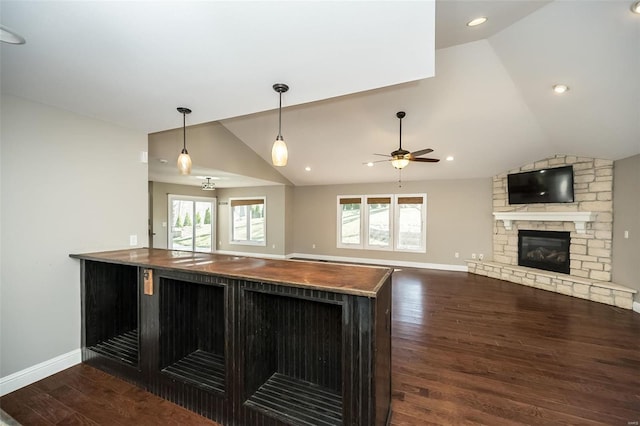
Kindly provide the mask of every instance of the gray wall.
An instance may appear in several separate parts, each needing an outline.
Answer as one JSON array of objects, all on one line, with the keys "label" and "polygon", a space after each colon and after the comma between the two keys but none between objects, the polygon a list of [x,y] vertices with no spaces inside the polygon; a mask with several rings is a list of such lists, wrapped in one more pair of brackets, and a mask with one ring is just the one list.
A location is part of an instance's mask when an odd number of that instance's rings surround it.
[{"label": "gray wall", "polygon": [[1,228],[0,376],[5,376],[80,348],[80,262],[69,258],[68,254],[129,247],[129,235],[137,234],[139,246],[147,245],[147,165],[139,162],[139,152],[148,150],[146,134],[11,96],[2,95],[1,158]]},{"label": "gray wall", "polygon": [[[483,179],[428,181],[418,182],[403,182],[400,189],[397,183],[294,187],[294,215],[293,227],[294,251],[301,254],[382,259],[450,265],[464,265],[464,259],[470,258],[472,253],[482,253],[489,258],[491,251],[492,224],[491,178]],[[384,251],[347,249],[336,248],[336,199],[338,195],[394,194],[398,193],[427,193],[427,253],[408,253]],[[460,258],[454,258],[454,252],[459,252]]]},{"label": "gray wall", "polygon": [[[612,267],[612,281],[618,284],[627,286],[636,289],[640,292],[640,155],[636,155],[614,162],[614,184],[613,201],[614,205],[613,224]],[[625,230],[629,232],[629,238],[625,240],[624,235]],[[635,300],[640,302],[640,294],[635,294]]]}]

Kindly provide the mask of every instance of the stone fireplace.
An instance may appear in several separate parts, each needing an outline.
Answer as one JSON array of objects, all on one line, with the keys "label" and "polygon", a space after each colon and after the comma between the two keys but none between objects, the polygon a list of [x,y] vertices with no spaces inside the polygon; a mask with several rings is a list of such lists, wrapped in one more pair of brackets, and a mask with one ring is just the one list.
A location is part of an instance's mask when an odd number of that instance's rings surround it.
[{"label": "stone fireplace", "polygon": [[[613,213],[613,161],[573,156],[557,155],[493,177],[493,204],[495,220],[493,230],[493,259],[486,261],[466,261],[470,272],[578,297],[631,309],[634,290],[611,282],[611,260]],[[508,205],[507,174],[568,165],[572,165],[574,172],[574,203]],[[546,233],[561,233],[568,238],[568,265],[564,264],[561,271],[536,269],[540,264],[522,265],[519,252],[522,242],[519,238],[519,233],[524,231],[526,235],[529,231],[539,232],[543,235],[555,235]],[[557,255],[552,255],[553,247],[533,248],[529,257],[538,259],[546,254],[560,260]]]}]

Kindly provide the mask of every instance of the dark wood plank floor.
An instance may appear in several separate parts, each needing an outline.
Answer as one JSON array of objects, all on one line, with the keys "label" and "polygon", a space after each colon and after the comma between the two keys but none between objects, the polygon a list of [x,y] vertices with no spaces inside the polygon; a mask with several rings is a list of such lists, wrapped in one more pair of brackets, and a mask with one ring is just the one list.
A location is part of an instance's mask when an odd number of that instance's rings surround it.
[{"label": "dark wood plank floor", "polygon": [[471,274],[407,269],[394,275],[393,370],[393,425],[464,424],[509,425],[514,424],[537,425],[633,425],[640,421],[640,315],[631,311]]},{"label": "dark wood plank floor", "polygon": [[[394,274],[393,357],[393,410],[392,425],[447,425],[470,424],[503,425],[637,425],[640,420],[640,315],[629,311],[484,277],[452,272],[405,269]],[[0,406],[24,425],[169,425],[217,425],[212,422],[86,365],[79,365],[0,398]]]}]

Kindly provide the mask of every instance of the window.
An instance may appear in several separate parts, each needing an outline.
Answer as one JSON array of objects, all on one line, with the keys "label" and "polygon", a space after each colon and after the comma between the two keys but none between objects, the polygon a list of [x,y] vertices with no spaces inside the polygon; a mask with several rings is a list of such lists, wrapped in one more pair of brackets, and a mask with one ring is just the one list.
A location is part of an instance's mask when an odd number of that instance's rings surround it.
[{"label": "window", "polygon": [[426,194],[406,195],[397,195],[338,196],[338,236],[337,247],[379,250],[420,252],[426,252]]},{"label": "window", "polygon": [[338,230],[339,232],[338,240],[339,242],[338,246],[348,247],[359,246],[361,245],[361,209],[362,201],[361,197],[346,197],[344,198],[339,198],[338,208],[339,224]]},{"label": "window", "polygon": [[396,250],[401,251],[425,251],[426,235],[424,223],[426,214],[425,202],[426,196],[401,196],[397,198],[397,212],[395,216],[397,232],[396,245]]},{"label": "window", "polygon": [[231,213],[230,217],[231,225],[231,239],[230,243],[235,244],[258,245],[266,246],[266,213],[265,204],[266,198],[232,198],[229,200],[231,208]]},{"label": "window", "polygon": [[216,210],[216,199],[212,198],[183,196],[168,194],[168,218],[170,226],[167,227],[168,231],[168,248],[174,250],[182,250],[202,252],[210,252],[214,251]]},{"label": "window", "polygon": [[366,198],[367,200],[366,224],[367,232],[367,248],[374,249],[390,249],[392,241],[392,219],[391,196],[381,197],[373,197],[371,196]]}]

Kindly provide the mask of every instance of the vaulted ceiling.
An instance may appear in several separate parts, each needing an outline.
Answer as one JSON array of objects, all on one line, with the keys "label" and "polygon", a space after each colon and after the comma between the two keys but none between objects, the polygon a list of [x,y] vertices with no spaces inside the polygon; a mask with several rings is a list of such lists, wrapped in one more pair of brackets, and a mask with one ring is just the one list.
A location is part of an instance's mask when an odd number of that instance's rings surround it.
[{"label": "vaulted ceiling", "polygon": [[[193,109],[187,124],[218,121],[269,163],[270,149],[277,132],[277,95],[270,86],[281,81],[292,87],[283,97],[282,133],[289,148],[289,165],[277,170],[296,185],[394,181],[399,173],[386,162],[370,167],[362,164],[379,159],[373,153],[388,153],[398,147],[398,110],[407,111],[403,124],[403,146],[411,151],[431,147],[441,163],[412,163],[402,171],[402,180],[488,177],[514,167],[558,153],[617,159],[640,153],[640,16],[630,12],[631,1],[444,1],[430,2],[19,2],[1,1],[1,23],[24,36],[28,42],[23,46],[1,45],[2,91],[151,133],[180,126],[182,118],[174,109],[181,105]],[[488,16],[487,24],[471,28],[464,24],[476,16]],[[570,91],[557,96],[550,88],[556,83],[568,84]],[[200,184],[194,176],[180,181],[187,184]],[[159,165],[151,158],[150,171]],[[207,170],[211,175],[224,170]]]}]

